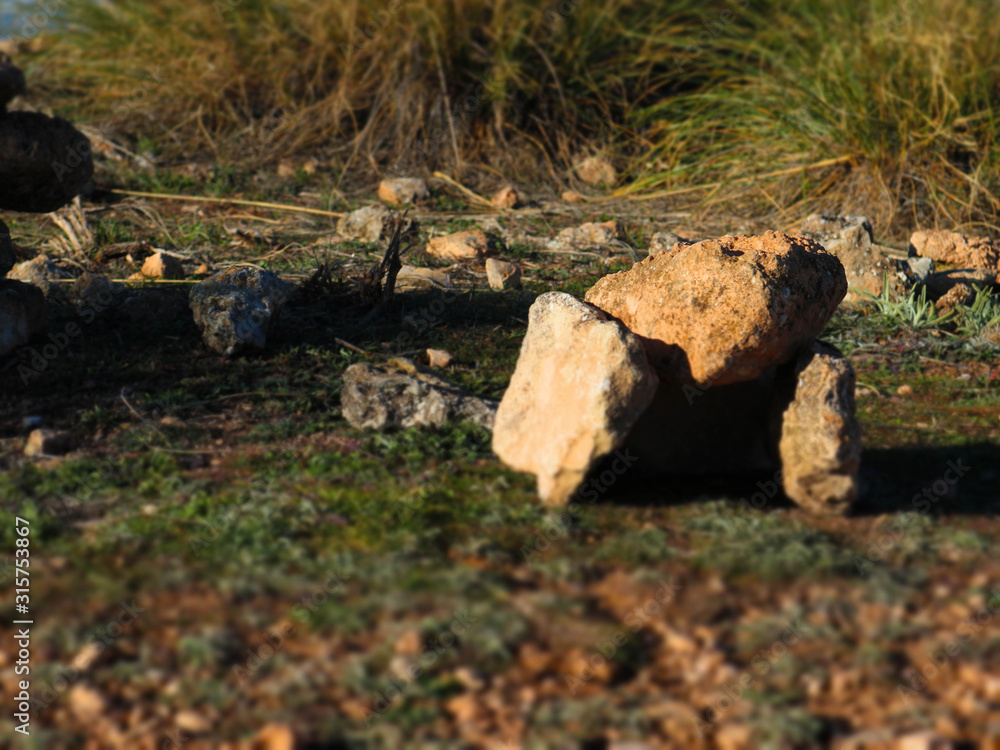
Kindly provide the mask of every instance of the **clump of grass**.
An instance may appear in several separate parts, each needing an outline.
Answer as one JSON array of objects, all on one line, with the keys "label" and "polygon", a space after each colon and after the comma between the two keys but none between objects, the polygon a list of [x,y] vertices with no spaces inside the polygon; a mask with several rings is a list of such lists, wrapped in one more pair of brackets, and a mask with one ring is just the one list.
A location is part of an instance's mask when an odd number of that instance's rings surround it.
[{"label": "clump of grass", "polygon": [[74,116],[101,119],[110,129],[150,138],[165,157],[205,156],[266,166],[286,156],[318,156],[332,160],[338,171],[377,163],[396,171],[479,163],[515,152],[524,164],[538,164],[538,152],[569,155],[581,147],[581,134],[609,144],[628,130],[627,113],[636,103],[650,103],[676,49],[672,29],[693,27],[705,13],[693,0],[677,3],[667,12],[654,0],[606,0],[554,3],[427,0],[315,3],[306,0],[219,2],[112,0],[100,3],[75,3],[66,7],[70,22],[32,80],[45,78],[58,103]]},{"label": "clump of grass", "polygon": [[[941,3],[903,3],[892,0],[799,0],[785,4],[772,0],[734,11],[730,22],[717,24],[718,38],[706,44],[694,40],[686,64],[708,78],[703,88],[664,100],[643,112],[654,148],[650,167],[635,186],[646,190],[678,188],[693,182],[720,182],[720,198],[740,194],[781,210],[786,220],[820,209],[869,215],[885,234],[901,236],[914,225],[959,225],[996,215],[1000,160],[995,151],[998,115],[995,93],[1000,83],[1000,19],[984,5],[970,0],[947,0]],[[762,181],[759,175],[826,162],[824,169],[791,171],[779,179]]]},{"label": "clump of grass", "polygon": [[1000,301],[993,294],[990,288],[975,286],[976,296],[972,304],[965,307],[959,308],[958,333],[965,337],[970,338],[977,336],[984,330],[992,326],[1000,325]]},{"label": "clump of grass", "polygon": [[876,308],[887,324],[893,328],[906,327],[914,329],[939,328],[954,317],[953,310],[939,315],[933,302],[927,300],[927,286],[921,286],[919,296],[914,286],[905,297],[897,300],[892,293],[888,275],[885,274],[883,292],[877,297],[862,290],[856,290],[870,301]]}]

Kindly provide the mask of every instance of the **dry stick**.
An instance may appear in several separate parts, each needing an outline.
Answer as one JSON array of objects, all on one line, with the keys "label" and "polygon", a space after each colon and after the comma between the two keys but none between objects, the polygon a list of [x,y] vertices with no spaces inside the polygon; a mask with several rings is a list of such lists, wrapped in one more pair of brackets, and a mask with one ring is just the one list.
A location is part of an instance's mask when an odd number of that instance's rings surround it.
[{"label": "dry stick", "polygon": [[631,200],[647,200],[676,195],[708,189],[717,189],[726,185],[738,184],[755,180],[772,178],[825,167],[847,162],[855,158],[855,155],[851,155],[823,160],[809,165],[784,169],[769,173],[736,179],[728,182],[724,181],[704,184],[671,190],[662,191],[634,196],[630,194],[628,187],[615,191],[611,195],[600,198],[586,199],[590,202],[603,202],[619,198],[627,198]]},{"label": "dry stick", "polygon": [[340,212],[335,212],[319,209],[264,202],[236,199],[190,196],[175,194],[162,194],[138,191],[114,190],[109,192],[119,195],[170,200],[176,200],[196,202],[223,203],[251,206],[287,211],[307,213],[338,218],[345,216]]},{"label": "dry stick", "polygon": [[441,180],[454,187],[469,198],[474,202],[499,210],[491,201],[477,194],[442,172],[436,171],[431,175]]}]

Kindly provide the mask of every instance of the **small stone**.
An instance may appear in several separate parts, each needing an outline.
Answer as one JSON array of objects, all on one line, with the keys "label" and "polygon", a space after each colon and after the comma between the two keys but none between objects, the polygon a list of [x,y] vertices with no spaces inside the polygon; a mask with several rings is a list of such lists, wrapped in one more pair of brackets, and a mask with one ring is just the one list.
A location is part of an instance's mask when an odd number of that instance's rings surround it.
[{"label": "small stone", "polygon": [[502,209],[512,209],[517,207],[520,203],[520,199],[518,194],[514,188],[510,186],[505,186],[495,193],[491,199],[491,203],[495,206]]},{"label": "small stone", "polygon": [[85,723],[90,723],[102,716],[106,710],[107,704],[106,700],[100,692],[93,688],[83,684],[76,684],[71,688],[68,696],[70,710],[76,719]]},{"label": "small stone", "polygon": [[931,730],[924,730],[909,733],[899,737],[895,741],[892,746],[892,750],[952,750],[954,743],[948,739]]},{"label": "small stone", "polygon": [[678,244],[683,241],[681,237],[671,232],[658,232],[652,236],[648,252],[648,256],[654,256],[671,250]]},{"label": "small stone", "polygon": [[573,191],[566,191],[561,194],[562,200],[567,203],[574,204],[583,203],[586,199],[584,196],[577,192]]},{"label": "small stone", "polygon": [[439,368],[446,368],[451,364],[453,357],[450,353],[444,350],[428,348],[426,351],[430,367]]},{"label": "small stone", "polygon": [[255,736],[251,742],[250,750],[295,750],[296,741],[294,732],[289,726],[280,724],[268,724]]},{"label": "small stone", "polygon": [[439,269],[432,269],[407,265],[403,265],[398,272],[396,279],[396,291],[403,291],[433,288],[444,289],[453,289],[454,285],[450,276],[445,272]]},{"label": "small stone", "polygon": [[[337,226],[337,233],[346,239],[369,243],[376,243],[390,238],[400,215],[381,205],[369,205],[348,213],[339,220]],[[418,229],[417,223],[408,218],[401,234],[405,237],[411,237],[415,235]]]},{"label": "small stone", "polygon": [[430,197],[430,192],[426,182],[419,178],[393,178],[381,181],[378,190],[378,198],[383,201],[392,205],[399,206],[415,204]]},{"label": "small stone", "polygon": [[60,284],[53,283],[57,280],[72,278],[69,273],[55,264],[46,254],[40,254],[31,259],[18,263],[9,271],[8,278],[24,282],[37,287],[41,290],[46,298],[64,298],[65,291]]},{"label": "small stone", "polygon": [[354,428],[378,430],[417,427],[439,427],[465,420],[487,428],[492,428],[497,402],[476,397],[465,390],[442,379],[426,369],[402,358],[392,360],[381,367],[360,363],[350,366],[343,375],[344,386],[341,395],[341,405],[344,417]]},{"label": "small stone", "polygon": [[102,275],[85,272],[70,286],[69,293],[70,297],[75,300],[77,307],[86,318],[91,318],[87,311],[96,315],[119,305],[127,295],[127,288],[122,284],[113,281]]},{"label": "small stone", "polygon": [[266,345],[267,336],[274,326],[286,301],[290,297],[293,287],[273,273],[249,266],[237,266],[205,279],[190,290],[189,303],[195,322],[202,330],[204,343],[211,349],[226,356],[250,350],[262,350]]},{"label": "small stone", "polygon": [[0,357],[4,356],[16,348],[25,344],[34,336],[45,328],[47,321],[46,301],[43,292],[36,287],[16,280],[0,279]]},{"label": "small stone", "polygon": [[548,504],[562,504],[568,501],[597,461],[620,447],[633,424],[652,400],[658,381],[647,361],[641,342],[622,325],[594,307],[557,291],[540,295],[530,308],[528,327],[512,378],[498,409],[493,434],[493,451],[510,467],[537,475],[539,497]]},{"label": "small stone", "polygon": [[175,715],[174,722],[177,727],[184,732],[198,735],[208,733],[212,727],[212,723],[206,718],[198,712],[191,710],[181,710]]},{"label": "small stone", "polygon": [[507,289],[518,289],[521,285],[521,269],[517,264],[489,257],[486,262],[486,270],[489,286],[496,291],[501,291]]},{"label": "small stone", "polygon": [[897,389],[897,394],[901,396],[907,397],[913,395],[914,389],[909,384],[900,385]]},{"label": "small stone", "polygon": [[43,428],[33,430],[29,435],[24,451],[25,456],[31,457],[42,456],[56,456],[63,455],[71,450],[72,438],[69,432]]},{"label": "small stone", "polygon": [[157,251],[145,259],[141,271],[142,276],[153,279],[175,280],[185,278],[185,273],[181,261],[175,257],[162,252]]},{"label": "small stone", "polygon": [[556,238],[548,243],[551,249],[564,251],[573,250],[598,250],[602,248],[613,246],[616,242],[623,241],[625,237],[624,227],[619,221],[611,220],[606,222],[594,223],[587,223],[560,231]]},{"label": "small stone", "polygon": [[790,499],[810,511],[826,515],[841,515],[849,511],[857,496],[862,447],[860,427],[855,416],[855,376],[851,364],[834,348],[815,342],[795,361],[793,393],[790,404],[781,416],[779,450],[784,490]]},{"label": "small stone", "polygon": [[398,655],[407,656],[413,656],[418,654],[423,644],[423,639],[419,631],[414,629],[410,629],[403,632],[394,645],[394,653]]},{"label": "small stone", "polygon": [[955,285],[950,289],[935,302],[936,309],[939,314],[943,314],[958,307],[967,306],[973,303],[976,297],[976,290],[970,285],[962,283]]},{"label": "small stone", "polygon": [[578,163],[575,168],[575,172],[580,179],[587,184],[593,186],[611,185],[617,180],[617,173],[613,166],[606,160],[598,156],[591,156]]},{"label": "small stone", "polygon": [[429,255],[443,259],[456,261],[465,260],[472,260],[481,261],[502,251],[504,247],[502,240],[495,235],[477,229],[459,232],[430,239],[426,249]]},{"label": "small stone", "polygon": [[208,276],[211,272],[209,268],[205,263],[201,263],[197,268],[194,273],[194,275],[199,276]]}]

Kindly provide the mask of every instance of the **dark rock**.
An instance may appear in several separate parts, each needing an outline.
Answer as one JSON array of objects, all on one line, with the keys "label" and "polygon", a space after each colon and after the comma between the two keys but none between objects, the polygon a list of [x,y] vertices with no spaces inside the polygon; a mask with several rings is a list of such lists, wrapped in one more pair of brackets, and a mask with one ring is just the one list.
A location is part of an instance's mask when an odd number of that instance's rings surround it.
[{"label": "dark rock", "polygon": [[50,117],[40,113],[16,111],[0,117],[0,209],[41,213],[54,211],[74,198],[92,176],[93,167],[90,141],[66,120]]},{"label": "dark rock", "polygon": [[341,404],[345,419],[353,426],[360,429],[379,429],[422,427],[439,427],[459,421],[467,420],[487,428],[492,428],[497,402],[479,398],[405,359],[394,359],[381,368],[360,362],[345,370]]},{"label": "dark rock", "polygon": [[21,70],[11,63],[8,56],[0,53],[0,115],[4,112],[8,103],[15,97],[24,93],[26,84],[24,75]]},{"label": "dark rock", "polygon": [[1,220],[0,223],[0,277],[5,276],[13,267],[16,259],[9,229]]},{"label": "dark rock", "polygon": [[226,356],[253,349],[261,350],[265,347],[267,336],[294,288],[273,273],[249,266],[239,266],[216,274],[193,287],[189,295],[189,303],[196,324],[202,329],[204,343],[210,348]]},{"label": "dark rock", "polygon": [[32,285],[9,279],[0,279],[0,356],[4,356],[17,347],[24,344],[45,328],[47,315],[45,298],[41,290]]}]

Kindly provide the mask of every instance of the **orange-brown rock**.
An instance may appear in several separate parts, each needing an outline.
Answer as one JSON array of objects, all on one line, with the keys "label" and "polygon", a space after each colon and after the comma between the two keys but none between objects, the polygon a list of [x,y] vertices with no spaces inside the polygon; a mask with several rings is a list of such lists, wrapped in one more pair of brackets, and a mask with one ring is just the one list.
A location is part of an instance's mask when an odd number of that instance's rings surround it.
[{"label": "orange-brown rock", "polygon": [[639,339],[599,310],[564,293],[552,292],[539,296],[529,311],[529,322],[513,377],[495,415],[492,450],[510,467],[537,475],[539,495],[548,504],[562,504],[570,498],[594,463],[619,447],[637,418],[651,402],[658,380],[649,365]]},{"label": "orange-brown rock", "polygon": [[516,207],[520,204],[520,197],[514,188],[510,186],[505,186],[495,193],[491,199],[491,203],[498,208],[512,209]]},{"label": "orange-brown rock", "polygon": [[486,269],[488,281],[491,289],[498,291],[521,288],[521,268],[515,263],[494,258],[488,258],[486,262]]},{"label": "orange-brown rock", "polygon": [[802,353],[796,363],[794,390],[790,403],[781,418],[779,450],[781,461],[783,487],[789,498],[811,512],[828,515],[839,515],[848,511],[857,496],[862,445],[860,428],[855,416],[855,376],[851,363],[831,347],[814,342],[809,350]]},{"label": "orange-brown rock", "polygon": [[651,364],[664,382],[707,386],[722,385],[754,379],[770,366],[785,363],[818,335],[848,290],[842,263],[812,240],[769,231],[762,236],[731,236],[675,247],[672,251],[644,259],[630,270],[606,276],[587,292],[585,299],[624,323],[627,328],[642,338]]},{"label": "orange-brown rock", "polygon": [[617,177],[617,173],[614,167],[606,160],[597,156],[591,156],[578,163],[575,167],[576,174],[581,180],[591,186],[610,185],[616,181]]},{"label": "orange-brown rock", "polygon": [[426,249],[429,255],[448,260],[473,260],[482,261],[487,257],[495,255],[503,249],[502,240],[498,237],[477,229],[459,232],[430,239]]},{"label": "orange-brown rock", "polygon": [[936,261],[966,268],[1000,272],[1000,248],[987,237],[970,237],[957,233],[944,230],[921,230],[911,234],[910,245],[917,255],[930,258]]},{"label": "orange-brown rock", "polygon": [[430,194],[427,184],[422,178],[390,178],[382,181],[378,188],[378,198],[383,201],[392,205],[399,206],[414,204],[429,198]]}]

